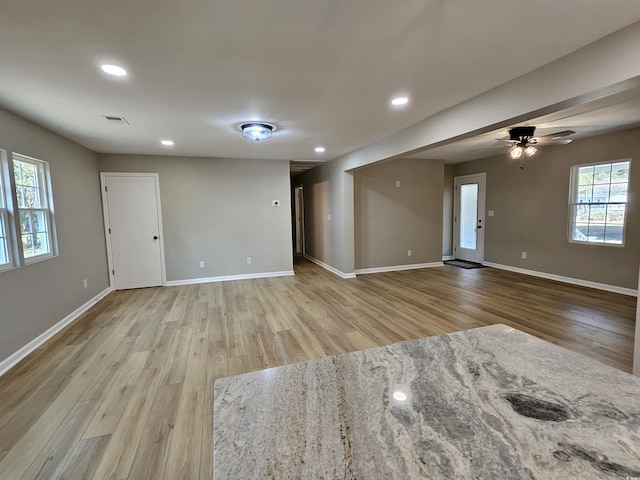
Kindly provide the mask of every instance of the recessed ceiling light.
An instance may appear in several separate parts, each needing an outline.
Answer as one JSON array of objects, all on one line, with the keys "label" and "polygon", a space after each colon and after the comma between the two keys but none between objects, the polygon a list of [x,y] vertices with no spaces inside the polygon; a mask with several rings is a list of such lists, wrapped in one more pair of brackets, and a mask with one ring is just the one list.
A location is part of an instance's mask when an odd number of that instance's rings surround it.
[{"label": "recessed ceiling light", "polygon": [[127,75],[127,71],[122,67],[115,65],[107,64],[103,64],[105,65],[101,65],[101,67],[102,71],[110,75],[115,76],[122,77]]},{"label": "recessed ceiling light", "polygon": [[408,104],[409,100],[407,97],[395,97],[391,102],[392,105],[395,106],[402,106]]},{"label": "recessed ceiling light", "polygon": [[404,393],[400,391],[395,391],[393,394],[393,398],[399,401],[404,401],[407,399],[407,395]]},{"label": "recessed ceiling light", "polygon": [[174,145],[174,141],[170,140],[161,140],[161,142],[160,143],[165,146],[172,146]]},{"label": "recessed ceiling light", "polygon": [[316,153],[323,153],[325,152],[325,148],[323,147],[316,147],[315,150]]}]

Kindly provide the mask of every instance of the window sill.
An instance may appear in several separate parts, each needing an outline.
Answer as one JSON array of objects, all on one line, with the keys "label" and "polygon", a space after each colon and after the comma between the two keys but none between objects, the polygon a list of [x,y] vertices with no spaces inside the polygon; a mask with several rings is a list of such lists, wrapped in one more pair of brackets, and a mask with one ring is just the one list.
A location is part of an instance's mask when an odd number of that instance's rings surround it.
[{"label": "window sill", "polygon": [[0,274],[13,270],[19,268],[15,265],[3,265],[5,266],[0,266]]},{"label": "window sill", "polygon": [[56,257],[58,255],[50,254],[44,254],[39,256],[31,257],[29,258],[24,260],[25,267],[26,266],[31,265],[37,263],[51,259]]},{"label": "window sill", "polygon": [[624,242],[619,244],[617,243],[594,242],[585,241],[573,240],[571,240],[571,239],[567,241],[572,244],[582,245],[595,246],[607,247],[624,248],[625,245]]}]

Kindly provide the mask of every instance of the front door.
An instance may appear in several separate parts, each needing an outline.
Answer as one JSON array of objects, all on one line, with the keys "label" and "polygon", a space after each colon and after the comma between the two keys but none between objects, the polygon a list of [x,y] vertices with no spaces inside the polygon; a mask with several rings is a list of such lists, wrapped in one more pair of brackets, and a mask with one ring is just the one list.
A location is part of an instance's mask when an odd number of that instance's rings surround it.
[{"label": "front door", "polygon": [[455,196],[454,229],[454,255],[457,259],[480,263],[484,262],[484,217],[486,173],[456,177],[454,180]]},{"label": "front door", "polygon": [[158,174],[106,173],[101,173],[106,233],[112,284],[116,290],[163,285],[163,256],[158,178]]}]

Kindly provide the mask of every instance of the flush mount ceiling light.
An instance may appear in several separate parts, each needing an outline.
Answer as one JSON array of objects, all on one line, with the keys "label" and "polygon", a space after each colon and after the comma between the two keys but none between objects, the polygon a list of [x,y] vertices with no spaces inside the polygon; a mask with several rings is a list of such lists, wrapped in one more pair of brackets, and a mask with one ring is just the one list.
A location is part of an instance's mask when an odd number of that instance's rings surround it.
[{"label": "flush mount ceiling light", "polygon": [[265,123],[255,122],[241,124],[240,128],[242,132],[242,136],[249,139],[253,140],[257,142],[263,140],[271,138],[274,127],[271,125]]},{"label": "flush mount ceiling light", "polygon": [[325,148],[320,146],[318,147],[316,147],[315,150],[316,153],[323,153],[325,152]]},{"label": "flush mount ceiling light", "polygon": [[127,75],[127,71],[122,67],[116,65],[108,64],[103,64],[105,65],[101,65],[101,67],[102,71],[110,75],[119,77],[123,77]]},{"label": "flush mount ceiling light", "polygon": [[174,145],[174,141],[170,140],[161,140],[160,144],[161,143],[164,146],[172,146]]}]

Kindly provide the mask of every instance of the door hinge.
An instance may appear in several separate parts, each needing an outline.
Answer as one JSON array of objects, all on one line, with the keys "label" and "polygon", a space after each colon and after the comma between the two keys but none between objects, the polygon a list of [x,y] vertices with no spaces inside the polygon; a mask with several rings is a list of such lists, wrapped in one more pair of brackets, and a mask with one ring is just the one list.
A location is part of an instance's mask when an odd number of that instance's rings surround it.
[{"label": "door hinge", "polygon": [[108,233],[111,234],[111,230],[112,229],[108,228]]},{"label": "door hinge", "polygon": [[105,187],[105,192],[109,191],[108,190],[107,185],[105,185],[104,189]]},{"label": "door hinge", "polygon": [[115,275],[115,270],[112,270],[112,274]]}]

